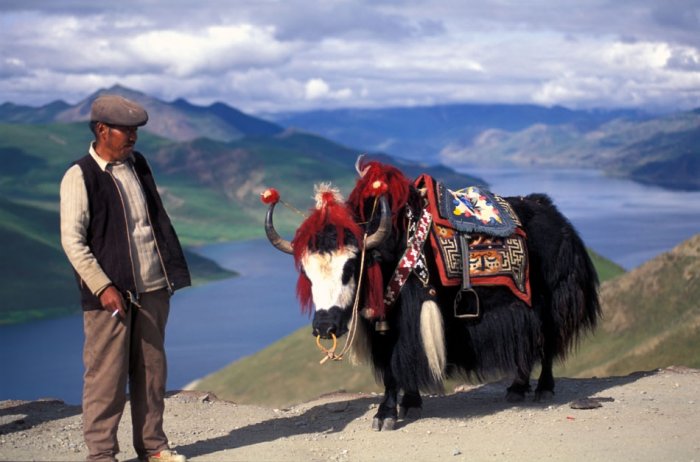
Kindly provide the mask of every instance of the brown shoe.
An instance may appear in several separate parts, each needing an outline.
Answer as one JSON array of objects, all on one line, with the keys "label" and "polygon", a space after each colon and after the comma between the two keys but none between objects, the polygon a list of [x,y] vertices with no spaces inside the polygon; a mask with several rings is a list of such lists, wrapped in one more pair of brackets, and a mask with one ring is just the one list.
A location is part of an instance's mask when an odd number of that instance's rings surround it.
[{"label": "brown shoe", "polygon": [[177,452],[173,450],[166,449],[159,452],[159,453],[148,456],[148,462],[187,462],[187,458],[183,455],[177,454]]}]

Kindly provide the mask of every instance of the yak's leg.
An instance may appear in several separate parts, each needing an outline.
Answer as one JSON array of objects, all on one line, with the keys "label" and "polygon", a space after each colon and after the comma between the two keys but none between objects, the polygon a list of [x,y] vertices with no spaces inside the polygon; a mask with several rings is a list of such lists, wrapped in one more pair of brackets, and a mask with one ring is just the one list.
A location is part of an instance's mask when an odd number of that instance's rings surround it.
[{"label": "yak's leg", "polygon": [[390,372],[385,372],[384,377],[385,392],[383,400],[379,407],[379,408],[373,419],[372,427],[374,431],[389,430],[394,430],[397,419],[397,400],[398,390],[395,379],[392,377]]},{"label": "yak's leg", "polygon": [[530,377],[531,371],[528,367],[527,371],[518,368],[518,372],[516,377],[509,388],[507,389],[506,400],[511,403],[518,403],[524,401],[525,397],[525,394],[531,390],[530,383]]},{"label": "yak's leg", "polygon": [[544,401],[552,399],[554,395],[554,389],[555,383],[552,370],[553,362],[552,354],[546,350],[542,361],[542,369],[538,381],[537,388],[536,386],[534,401]]},{"label": "yak's leg", "polygon": [[422,399],[418,391],[405,391],[399,406],[399,419],[412,419],[414,420],[420,418],[422,413]]}]

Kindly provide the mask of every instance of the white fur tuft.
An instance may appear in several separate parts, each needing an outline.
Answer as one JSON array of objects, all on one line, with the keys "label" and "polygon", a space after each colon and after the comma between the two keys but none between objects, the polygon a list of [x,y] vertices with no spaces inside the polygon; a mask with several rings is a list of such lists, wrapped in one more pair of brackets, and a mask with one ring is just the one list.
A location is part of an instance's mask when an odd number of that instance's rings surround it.
[{"label": "white fur tuft", "polygon": [[439,307],[434,301],[429,300],[422,303],[420,318],[420,329],[423,346],[433,378],[438,382],[442,382],[446,365],[446,353],[443,320]]},{"label": "white fur tuft", "polygon": [[335,202],[342,204],[344,201],[343,197],[339,189],[332,186],[331,183],[321,183],[314,186],[314,198],[316,202],[316,208],[320,209],[326,204],[322,196],[326,193],[331,193]]}]

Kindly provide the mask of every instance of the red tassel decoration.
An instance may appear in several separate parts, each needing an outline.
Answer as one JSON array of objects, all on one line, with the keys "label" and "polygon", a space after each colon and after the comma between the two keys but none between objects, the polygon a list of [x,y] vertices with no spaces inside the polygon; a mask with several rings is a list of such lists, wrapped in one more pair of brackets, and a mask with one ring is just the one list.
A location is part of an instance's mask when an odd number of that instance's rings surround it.
[{"label": "red tassel decoration", "polygon": [[374,318],[379,318],[385,316],[385,310],[383,289],[384,287],[381,269],[379,264],[375,262],[368,266],[366,272],[366,306],[372,308],[371,316]]}]

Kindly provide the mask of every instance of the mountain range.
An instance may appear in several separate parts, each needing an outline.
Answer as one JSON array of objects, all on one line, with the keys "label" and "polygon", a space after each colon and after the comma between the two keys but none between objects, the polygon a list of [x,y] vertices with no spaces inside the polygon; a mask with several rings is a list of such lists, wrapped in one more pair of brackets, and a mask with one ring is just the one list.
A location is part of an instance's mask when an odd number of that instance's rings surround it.
[{"label": "mountain range", "polygon": [[206,107],[193,105],[181,98],[169,103],[119,85],[107,89],[99,90],[74,106],[62,101],[57,101],[38,108],[16,105],[10,102],[0,105],[0,122],[18,124],[38,124],[83,122],[89,120],[90,110],[93,101],[103,93],[118,94],[139,102],[151,115],[145,131],[174,141],[191,141],[198,138],[207,138],[218,141],[230,141],[253,135],[271,136],[283,132],[283,127],[249,115],[222,103],[215,103]]},{"label": "mountain range", "polygon": [[[638,110],[610,109],[602,110],[574,110],[558,106],[550,107],[510,104],[456,104],[422,107],[321,110],[264,114],[262,118],[246,114],[223,103],[215,103],[208,106],[196,106],[182,99],[168,102],[117,85],[97,92],[74,106],[59,100],[38,108],[16,105],[9,102],[0,105],[0,123],[31,124],[67,123],[87,121],[92,100],[104,92],[121,94],[140,102],[153,115],[144,131],[172,141],[191,142],[202,138],[227,143],[252,138],[282,138],[290,136],[311,136],[347,148],[353,157],[360,152],[388,155],[394,161],[406,160],[404,167],[442,165],[463,171],[470,166],[514,166],[530,168],[581,168],[602,170],[608,174],[673,189],[700,190],[700,109],[657,115]],[[453,175],[448,169],[443,175]]]},{"label": "mountain range", "polygon": [[421,160],[463,169],[470,166],[545,168],[581,168],[602,170],[608,174],[673,189],[700,190],[700,109],[661,115],[654,115],[635,110],[572,110],[561,107],[547,107],[528,105],[485,105],[463,104],[428,107],[332,110],[269,114],[269,118],[280,124],[319,134],[331,139],[369,150],[381,150],[395,156]]}]

